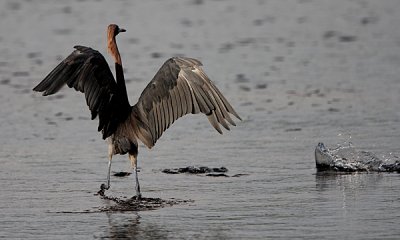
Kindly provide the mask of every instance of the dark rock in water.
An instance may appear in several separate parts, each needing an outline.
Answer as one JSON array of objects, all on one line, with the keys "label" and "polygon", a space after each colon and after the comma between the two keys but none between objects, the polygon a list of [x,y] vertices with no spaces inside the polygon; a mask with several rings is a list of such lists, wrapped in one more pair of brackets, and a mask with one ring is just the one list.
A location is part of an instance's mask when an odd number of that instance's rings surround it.
[{"label": "dark rock in water", "polygon": [[381,167],[382,170],[380,171],[391,172],[395,172],[400,173],[400,162],[399,160],[394,163],[392,164],[382,164]]},{"label": "dark rock in water", "polygon": [[317,171],[325,171],[348,172],[400,172],[400,160],[382,160],[377,157],[373,153],[365,151],[359,151],[350,144],[347,146],[341,146],[335,149],[328,149],[323,143],[319,143],[315,150],[315,158]]},{"label": "dark rock in water", "polygon": [[216,168],[211,168],[203,166],[198,167],[192,166],[187,166],[189,167],[170,169],[166,169],[162,170],[163,173],[172,174],[188,173],[189,174],[202,174],[215,172],[218,173],[223,173],[228,171],[228,169],[224,167]]},{"label": "dark rock in water", "polygon": [[228,169],[224,167],[220,167],[222,168],[212,168],[212,171],[215,172],[224,173],[228,171]]},{"label": "dark rock in water", "polygon": [[169,174],[179,174],[179,172],[173,169],[165,169],[161,171],[164,173]]},{"label": "dark rock in water", "polygon": [[250,174],[236,174],[234,175],[230,176],[232,177],[236,177],[247,176]]},{"label": "dark rock in water", "polygon": [[210,173],[205,176],[216,177],[229,177],[229,176],[223,173]]},{"label": "dark rock in water", "polygon": [[120,171],[122,172],[116,172],[112,175],[114,176],[119,177],[125,177],[131,175],[131,173],[129,172],[124,172]]},{"label": "dark rock in water", "polygon": [[196,167],[190,166],[192,167],[182,168],[178,170],[182,173],[201,174],[206,173],[213,171],[210,168],[202,166],[200,167]]},{"label": "dark rock in water", "polygon": [[170,169],[166,169],[162,170],[163,173],[170,174],[183,174],[181,173],[200,175],[205,174],[205,176],[214,177],[239,177],[244,176],[249,174],[236,174],[231,176],[227,175],[228,169],[224,167],[215,168],[211,168],[203,166],[198,167],[192,166],[188,166],[190,167],[178,168]]}]

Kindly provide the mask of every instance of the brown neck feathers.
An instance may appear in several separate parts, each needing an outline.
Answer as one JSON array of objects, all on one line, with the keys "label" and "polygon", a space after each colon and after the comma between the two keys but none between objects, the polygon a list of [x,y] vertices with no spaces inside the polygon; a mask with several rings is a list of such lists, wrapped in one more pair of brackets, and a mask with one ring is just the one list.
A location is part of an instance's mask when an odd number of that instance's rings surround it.
[{"label": "brown neck feathers", "polygon": [[107,38],[108,36],[108,51],[112,57],[113,57],[115,62],[121,65],[122,65],[121,57],[116,43],[115,35],[113,31],[108,31]]}]

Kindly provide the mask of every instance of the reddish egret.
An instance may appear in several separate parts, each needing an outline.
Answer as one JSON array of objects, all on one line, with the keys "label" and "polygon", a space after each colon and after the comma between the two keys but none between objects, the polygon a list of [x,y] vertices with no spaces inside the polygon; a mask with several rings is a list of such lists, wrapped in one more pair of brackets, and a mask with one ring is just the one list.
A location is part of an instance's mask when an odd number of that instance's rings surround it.
[{"label": "reddish egret", "polygon": [[128,153],[135,175],[137,199],[141,197],[137,169],[138,139],[145,144],[148,148],[152,148],[165,130],[177,119],[189,113],[193,114],[202,113],[206,115],[210,123],[221,134],[220,124],[229,131],[229,124],[236,126],[230,115],[242,120],[219,90],[203,71],[201,62],[193,58],[179,57],[174,57],[167,60],[158,71],[143,91],[137,103],[131,107],[128,99],[124,77],[121,57],[116,42],[116,36],[125,30],[112,23],[107,29],[108,51],[115,61],[116,82],[103,55],[89,47],[75,46],[75,50],[46,76],[33,90],[43,92],[43,96],[51,95],[59,91],[65,84],[69,87],[84,93],[91,115],[92,120],[98,116],[99,120],[98,131],[102,131],[102,137],[109,140],[107,183],[100,186],[102,191],[109,189],[110,185],[110,173],[112,156],[118,154],[124,154]]}]

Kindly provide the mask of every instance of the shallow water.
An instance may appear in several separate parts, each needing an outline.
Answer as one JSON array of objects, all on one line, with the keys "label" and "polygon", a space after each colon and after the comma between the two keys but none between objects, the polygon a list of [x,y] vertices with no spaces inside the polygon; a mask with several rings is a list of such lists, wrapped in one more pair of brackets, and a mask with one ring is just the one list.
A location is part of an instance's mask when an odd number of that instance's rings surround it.
[{"label": "shallow water", "polygon": [[[142,1],[4,1],[0,3],[0,163],[0,178],[2,185],[0,197],[0,238],[49,239],[127,238],[136,239],[262,239],[270,238],[337,239],[395,239],[399,236],[400,198],[400,174],[381,174],[316,175],[313,147],[320,141],[330,145],[351,141],[362,150],[374,152],[379,158],[389,154],[399,154],[400,110],[400,63],[398,26],[400,6],[397,1],[314,1],[310,0],[286,1]],[[97,212],[102,208],[114,204],[95,195],[106,176],[107,162],[107,146],[96,131],[98,122],[91,120],[82,95],[66,88],[55,96],[46,98],[30,91],[56,64],[70,53],[75,44],[92,46],[105,54],[105,27],[112,21],[129,30],[118,39],[126,72],[131,103],[135,102],[141,91],[166,59],[176,54],[200,58],[206,71],[243,118],[232,131],[218,135],[203,116],[191,116],[178,120],[161,138],[154,149],[148,150],[142,146],[139,150],[140,179],[143,195],[151,198],[194,200],[187,203],[150,211],[128,212]],[[229,175],[248,174],[235,178],[162,173],[162,169],[192,166],[227,167]],[[132,175],[127,177],[112,177],[110,195],[123,198],[134,196],[134,180]],[[115,156],[113,162],[113,172],[130,171],[127,156]]]}]

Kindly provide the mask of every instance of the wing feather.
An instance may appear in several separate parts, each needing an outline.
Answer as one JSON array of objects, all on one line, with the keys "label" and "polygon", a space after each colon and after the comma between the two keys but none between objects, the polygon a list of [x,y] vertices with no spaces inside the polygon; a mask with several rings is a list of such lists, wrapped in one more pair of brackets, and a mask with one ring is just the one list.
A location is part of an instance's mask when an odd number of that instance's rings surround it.
[{"label": "wing feather", "polygon": [[219,99],[218,95],[214,95],[210,94],[212,100],[214,100],[215,104],[215,111],[218,122],[222,125],[225,129],[230,130],[229,126],[226,122],[225,120],[227,120],[230,124],[234,126],[236,125],[230,117],[225,108],[221,103],[220,98]]},{"label": "wing feather", "polygon": [[156,130],[157,134],[157,136],[156,134],[157,140],[160,136],[162,123],[161,118],[161,112],[160,105],[158,102],[156,105],[157,123],[156,121],[157,126],[156,124],[157,132]]},{"label": "wing feather", "polygon": [[210,113],[212,114],[207,115],[209,121],[214,128],[221,134],[222,134],[222,131],[219,125],[214,112]]},{"label": "wing feather", "polygon": [[220,97],[213,87],[209,85],[208,84],[208,89],[210,98],[214,101],[215,104],[213,105],[216,107],[215,111],[220,113],[231,125],[236,126],[235,122],[233,121],[228,113],[228,111],[222,101]]},{"label": "wing feather", "polygon": [[155,138],[156,134],[155,126],[156,118],[155,112],[153,109],[149,115],[149,119],[148,123],[149,129],[153,140]]},{"label": "wing feather", "polygon": [[170,102],[172,110],[173,110],[172,121],[171,125],[179,116],[178,115],[179,108],[181,107],[180,100],[178,100],[177,92],[177,88],[173,88],[171,92],[171,102]]},{"label": "wing feather", "polygon": [[[171,119],[171,115],[174,115],[172,114],[171,114],[171,110],[172,110],[170,106],[170,98],[169,98],[165,100],[165,105],[164,103],[166,110],[166,116],[167,114],[166,120],[166,124],[164,130],[165,131],[170,125],[171,123],[172,125]],[[173,116],[172,117],[173,119]]]},{"label": "wing feather", "polygon": [[190,86],[187,82],[187,80],[182,77],[178,79],[182,80],[177,82],[182,86],[183,90],[183,95],[186,99],[185,104],[186,102],[186,112],[184,112],[184,114],[193,113],[197,113],[199,112],[198,107],[197,101],[196,101],[192,92],[193,92]]},{"label": "wing feather", "polygon": [[173,97],[173,93],[171,90],[170,94],[171,94],[167,101],[168,109],[169,118],[167,123],[167,128],[165,129],[169,128],[169,127],[175,120],[174,115],[174,111],[172,101]]},{"label": "wing feather", "polygon": [[151,148],[161,136],[165,130],[169,128],[171,124],[184,115],[190,114],[202,113],[206,115],[210,123],[222,135],[221,124],[225,129],[229,130],[229,124],[235,125],[229,113],[240,119],[239,115],[235,112],[229,103],[210,79],[206,76],[201,67],[201,63],[196,59],[180,57],[176,57],[166,61],[143,91],[137,103],[132,109],[141,109],[137,115],[138,120],[146,124],[141,126],[148,132],[152,139],[138,138],[150,148]]},{"label": "wing feather", "polygon": [[201,95],[202,90],[196,87],[193,87],[193,90],[195,94],[195,96],[199,106],[200,112],[207,114],[209,114],[211,110],[212,109],[209,109],[204,98],[203,99],[202,93]]},{"label": "wing feather", "polygon": [[179,98],[181,106],[178,116],[181,117],[185,114],[187,113],[187,104],[190,104],[186,101],[185,92],[183,88],[182,84],[179,84],[179,78],[177,81],[176,89],[178,93]]},{"label": "wing feather", "polygon": [[97,51],[87,47],[81,46],[75,46],[75,50],[65,59],[60,63],[32,90],[42,92],[44,96],[55,94],[65,85],[83,93],[93,119],[99,115],[99,123],[98,130],[103,132],[103,139],[113,134],[118,125],[127,118],[131,112],[129,102],[120,96],[117,85],[109,67],[103,55]]},{"label": "wing feather", "polygon": [[164,107],[165,99],[161,99],[160,105],[161,117],[161,132],[162,134],[165,130],[166,122],[166,112],[167,110],[165,106]]}]

